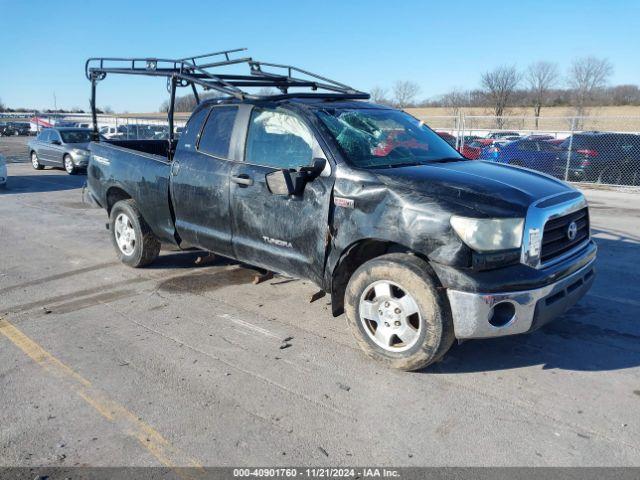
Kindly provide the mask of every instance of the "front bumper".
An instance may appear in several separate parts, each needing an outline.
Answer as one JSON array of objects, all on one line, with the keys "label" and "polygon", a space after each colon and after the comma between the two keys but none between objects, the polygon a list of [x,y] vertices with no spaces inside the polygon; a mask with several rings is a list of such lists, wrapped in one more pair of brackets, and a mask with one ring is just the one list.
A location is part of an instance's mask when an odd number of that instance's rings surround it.
[{"label": "front bumper", "polygon": [[542,287],[534,289],[500,293],[477,293],[446,289],[452,312],[455,335],[457,339],[485,338],[504,336],[528,332],[538,328],[560,315],[582,298],[592,285],[595,277],[594,259],[588,264],[558,281]]},{"label": "front bumper", "polygon": [[76,168],[87,168],[89,162],[90,154],[88,151],[85,153],[81,153],[71,152],[71,157]]},{"label": "front bumper", "polygon": [[81,168],[87,168],[89,160],[89,156],[72,156],[73,162],[76,167]]}]

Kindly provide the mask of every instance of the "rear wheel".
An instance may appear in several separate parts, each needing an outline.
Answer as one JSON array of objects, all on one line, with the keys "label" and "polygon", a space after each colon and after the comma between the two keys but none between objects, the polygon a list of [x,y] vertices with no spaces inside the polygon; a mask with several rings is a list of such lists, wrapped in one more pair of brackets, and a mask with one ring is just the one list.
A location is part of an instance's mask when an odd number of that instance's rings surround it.
[{"label": "rear wheel", "polygon": [[129,199],[117,202],[113,207],[110,214],[110,228],[113,245],[120,260],[124,263],[135,268],[145,266],[151,263],[158,257],[161,245],[139,212],[133,200]]},{"label": "rear wheel", "polygon": [[428,264],[415,256],[406,254],[389,254],[374,259],[364,264],[354,272],[348,284],[345,296],[345,308],[349,325],[358,343],[367,355],[394,368],[411,371],[420,369],[439,360],[450,348],[454,340],[454,332],[448,304],[445,297],[438,292],[438,281]]},{"label": "rear wheel", "polygon": [[31,154],[31,162],[34,169],[38,170],[42,170],[44,167],[39,161],[37,154],[34,150]]},{"label": "rear wheel", "polygon": [[68,154],[64,156],[63,161],[65,171],[70,175],[72,175],[76,174],[77,170],[70,155],[69,156]]}]

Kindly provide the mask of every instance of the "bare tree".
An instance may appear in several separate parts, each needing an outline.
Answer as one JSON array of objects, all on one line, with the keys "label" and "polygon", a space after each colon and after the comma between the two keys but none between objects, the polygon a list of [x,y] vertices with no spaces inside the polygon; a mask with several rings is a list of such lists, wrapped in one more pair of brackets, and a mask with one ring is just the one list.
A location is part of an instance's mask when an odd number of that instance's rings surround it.
[{"label": "bare tree", "polygon": [[508,105],[520,81],[520,75],[515,66],[500,66],[493,70],[482,74],[481,79],[481,84],[485,97],[492,107],[496,118],[496,124],[497,128],[502,128],[504,124],[504,117],[505,109]]},{"label": "bare tree", "polygon": [[559,77],[559,73],[557,64],[544,61],[540,61],[529,65],[525,74],[525,78],[528,85],[534,109],[535,123],[536,130],[538,127],[541,108],[549,102],[551,88],[556,84]]},{"label": "bare tree", "polygon": [[396,106],[400,108],[405,108],[415,103],[416,97],[420,91],[420,86],[414,82],[410,81],[396,81],[393,87],[393,96]]},{"label": "bare tree", "polygon": [[258,90],[257,95],[264,96],[272,96],[281,93],[278,89],[270,87],[263,87]]},{"label": "bare tree", "polygon": [[106,114],[113,114],[114,112],[114,111],[111,106],[106,106],[102,108],[102,111]]},{"label": "bare tree", "polygon": [[462,108],[470,106],[470,98],[471,96],[469,91],[455,89],[445,94],[441,98],[441,102],[442,106],[446,108],[450,111],[452,115],[458,116]]},{"label": "bare tree", "polygon": [[636,85],[630,85],[624,84],[622,85],[618,85],[607,89],[605,100],[609,103],[615,105],[636,105],[640,104],[640,87]]},{"label": "bare tree", "polygon": [[387,96],[387,89],[378,86],[374,86],[369,92],[372,103],[383,104],[388,104],[389,100]]},{"label": "bare tree", "polygon": [[[190,112],[194,110],[197,105],[196,99],[194,95],[192,93],[182,96],[177,96],[175,100],[174,108],[176,112]],[[204,92],[199,95],[200,101],[212,98],[216,98],[220,95],[215,92]],[[165,113],[169,111],[169,100],[165,100],[160,104],[159,111]],[[265,94],[273,94],[273,92]]]},{"label": "bare tree", "polygon": [[1,99],[0,100],[0,112],[4,111],[5,110],[5,106]]},{"label": "bare tree", "polygon": [[576,111],[576,115],[583,116],[586,114],[586,107],[593,102],[606,85],[613,72],[613,67],[608,59],[602,59],[591,56],[574,60],[569,70],[568,82],[573,92],[573,100]]}]

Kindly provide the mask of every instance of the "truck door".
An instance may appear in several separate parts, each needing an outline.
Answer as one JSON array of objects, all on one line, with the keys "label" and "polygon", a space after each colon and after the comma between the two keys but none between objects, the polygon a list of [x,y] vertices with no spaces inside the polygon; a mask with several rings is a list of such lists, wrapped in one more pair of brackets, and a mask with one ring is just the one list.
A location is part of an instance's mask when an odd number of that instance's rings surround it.
[{"label": "truck door", "polygon": [[171,170],[171,198],[174,210],[176,229],[182,240],[191,245],[212,251],[227,256],[233,256],[231,241],[231,225],[229,207],[229,180],[232,162],[230,158],[230,147],[237,115],[238,106],[214,106],[199,110],[192,115],[178,143]]},{"label": "truck door", "polygon": [[320,176],[306,184],[303,194],[299,196],[281,196],[270,193],[264,176],[277,170],[311,165],[314,158],[325,157],[312,131],[301,117],[291,111],[280,108],[255,108],[251,110],[245,148],[245,161],[234,164],[231,174],[230,195],[233,231],[233,246],[236,258],[279,272],[311,279],[321,284],[326,246],[330,198],[334,180],[332,175]]}]

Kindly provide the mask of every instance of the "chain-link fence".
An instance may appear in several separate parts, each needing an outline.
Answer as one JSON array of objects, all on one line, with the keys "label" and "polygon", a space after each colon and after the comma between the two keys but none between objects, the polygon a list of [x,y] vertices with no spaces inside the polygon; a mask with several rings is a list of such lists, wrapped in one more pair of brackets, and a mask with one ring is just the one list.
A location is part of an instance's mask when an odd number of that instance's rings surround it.
[{"label": "chain-link fence", "polygon": [[[584,182],[625,186],[640,186],[640,116],[587,116],[583,117],[529,116],[507,116],[503,117],[468,115],[462,114],[447,116],[424,116],[420,118],[466,156],[473,159],[483,159],[537,170],[569,182]],[[97,116],[100,134],[109,139],[167,139],[170,132],[165,114],[129,115],[101,115]],[[42,114],[34,113],[0,114],[0,136],[35,135],[44,127],[91,127],[92,121],[90,114]],[[174,129],[176,136],[180,134],[190,114],[176,114]]]},{"label": "chain-link fence", "polygon": [[[166,114],[150,115],[118,115],[100,114],[97,119],[99,133],[109,139],[168,139],[169,129]],[[0,136],[37,135],[43,128],[58,127],[92,128],[92,119],[90,114],[42,114],[33,112],[27,113],[4,114],[0,115]],[[187,121],[189,114],[176,114],[174,122],[175,133],[179,135]]]},{"label": "chain-link fence", "polygon": [[640,186],[640,116],[537,117],[521,116],[496,117],[458,114],[454,116],[425,116],[419,117],[467,157],[474,159],[483,159],[533,169],[570,182],[584,182],[625,186]]}]

